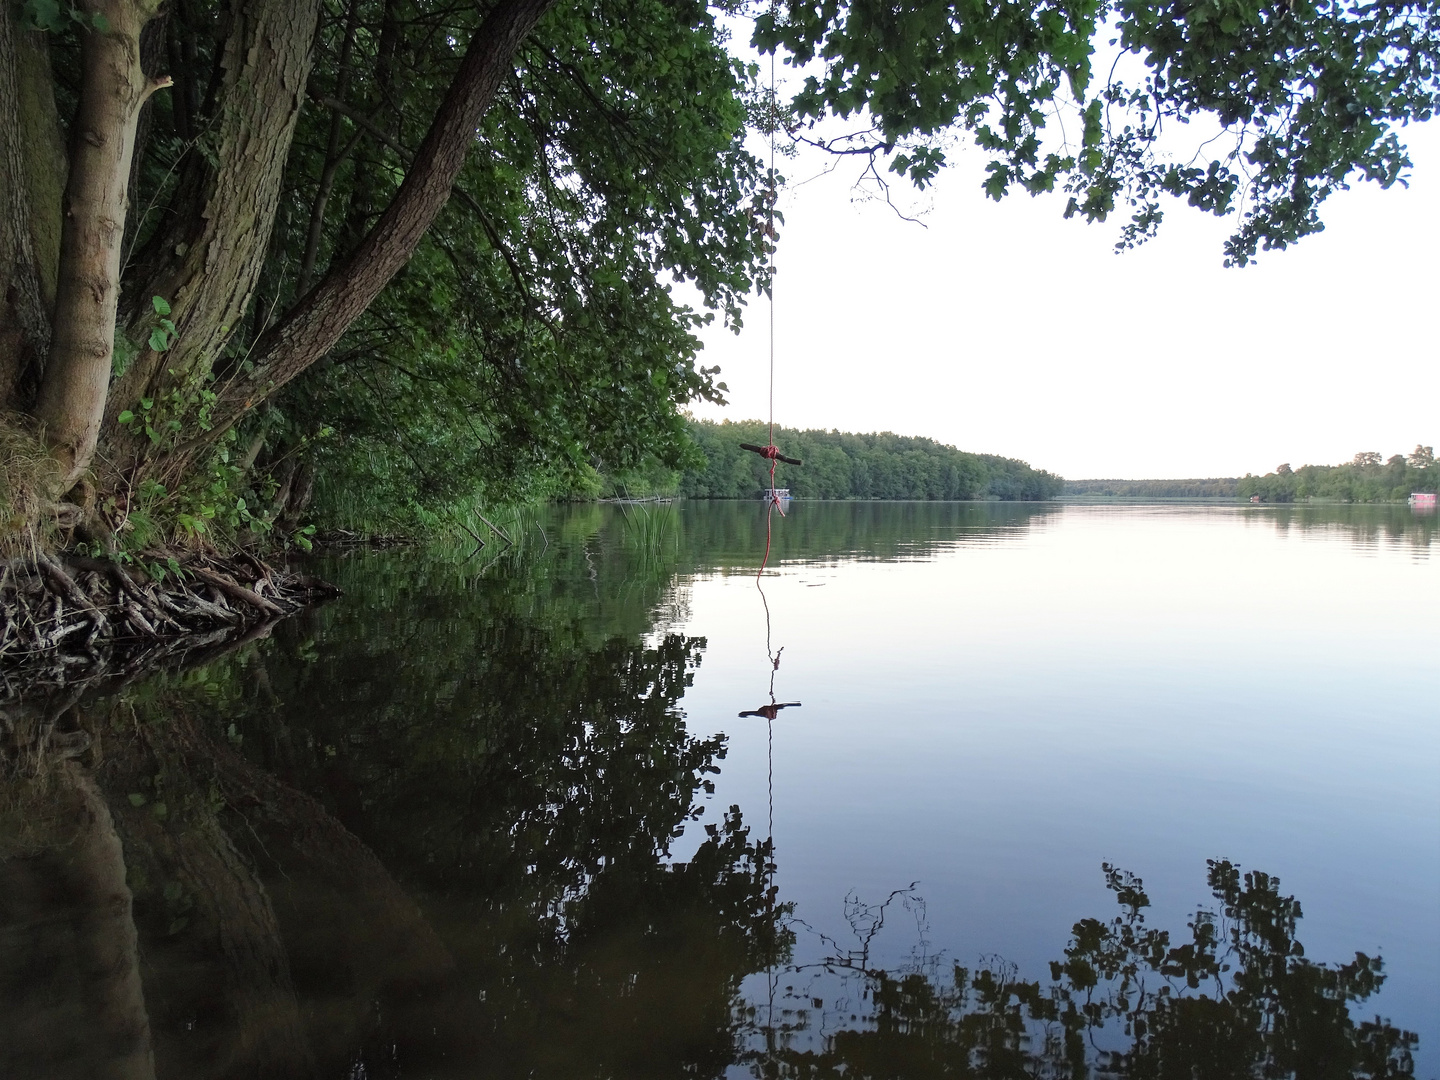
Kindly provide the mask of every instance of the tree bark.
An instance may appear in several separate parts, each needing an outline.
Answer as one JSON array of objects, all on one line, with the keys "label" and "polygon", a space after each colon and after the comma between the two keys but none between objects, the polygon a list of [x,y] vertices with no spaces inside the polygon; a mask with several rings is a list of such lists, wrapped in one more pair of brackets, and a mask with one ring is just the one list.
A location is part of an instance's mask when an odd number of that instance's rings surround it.
[{"label": "tree bark", "polygon": [[212,161],[195,152],[188,168],[196,171],[183,184],[181,204],[149,248],[150,261],[141,268],[133,294],[132,338],[143,343],[155,321],[149,298],[159,295],[169,302],[178,337],[163,354],[144,347],[129,370],[113,385],[107,412],[107,431],[113,431],[115,417],[143,397],[157,397],[170,387],[191,385],[208,374],[212,363],[241,323],[263,268],[280,197],[283,175],[312,62],[312,46],[321,0],[230,0],[230,27],[221,64],[224,72]]},{"label": "tree bark", "polygon": [[65,174],[65,160],[47,53],[40,35],[22,31],[8,5],[0,14],[0,99],[13,109],[16,122],[0,124],[0,408],[26,412],[33,403],[50,345],[50,317],[55,298],[60,233],[60,206]]},{"label": "tree bark", "polygon": [[87,0],[79,9],[89,19],[101,18],[105,30],[82,29],[80,101],[71,137],[70,172],[64,198],[59,274],[51,345],[35,411],[69,486],[88,468],[96,447],[111,373],[128,181],[139,112],[151,92],[169,83],[169,78],[147,81],[141,69],[139,36],[160,0]]},{"label": "tree bark", "polygon": [[[147,23],[140,36],[141,69],[147,79],[157,76],[165,66],[168,58],[168,41],[172,37],[170,12],[163,10]],[[137,123],[134,148],[127,187],[127,197],[134,202],[140,197],[142,175],[146,152],[153,124],[154,100],[150,99],[142,106]],[[127,213],[125,251],[131,251],[136,235],[143,226],[144,207],[139,207],[137,213]],[[172,88],[172,96],[178,99],[180,95]],[[172,64],[172,79],[177,66]]]},{"label": "tree bark", "polygon": [[201,445],[228,429],[255,405],[259,404],[324,355],[410,258],[423,235],[446,202],[484,114],[511,68],[517,48],[556,0],[501,0],[480,25],[409,171],[391,203],[355,250],[336,265],[288,314],[261,337],[251,355],[252,369],[233,380],[222,392],[214,412],[215,428]]}]

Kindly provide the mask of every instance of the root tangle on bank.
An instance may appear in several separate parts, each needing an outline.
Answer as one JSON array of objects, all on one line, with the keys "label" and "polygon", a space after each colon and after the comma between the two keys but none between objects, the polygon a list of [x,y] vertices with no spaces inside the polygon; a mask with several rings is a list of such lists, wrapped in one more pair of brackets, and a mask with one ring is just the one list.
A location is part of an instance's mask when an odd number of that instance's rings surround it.
[{"label": "root tangle on bank", "polygon": [[34,552],[0,562],[0,703],[83,683],[92,683],[154,666],[168,658],[244,637],[312,603],[337,595],[338,589],[305,575],[277,569],[246,553],[228,561],[194,553],[168,563],[169,568],[159,575],[109,560]]}]

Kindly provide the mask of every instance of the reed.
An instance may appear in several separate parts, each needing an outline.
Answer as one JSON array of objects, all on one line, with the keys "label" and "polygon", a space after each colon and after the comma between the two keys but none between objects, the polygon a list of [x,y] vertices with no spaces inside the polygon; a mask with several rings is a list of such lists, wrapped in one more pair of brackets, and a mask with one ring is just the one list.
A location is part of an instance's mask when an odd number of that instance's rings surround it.
[{"label": "reed", "polygon": [[678,514],[673,504],[619,503],[625,525],[627,547],[640,558],[642,565],[659,564],[678,550],[679,536]]}]

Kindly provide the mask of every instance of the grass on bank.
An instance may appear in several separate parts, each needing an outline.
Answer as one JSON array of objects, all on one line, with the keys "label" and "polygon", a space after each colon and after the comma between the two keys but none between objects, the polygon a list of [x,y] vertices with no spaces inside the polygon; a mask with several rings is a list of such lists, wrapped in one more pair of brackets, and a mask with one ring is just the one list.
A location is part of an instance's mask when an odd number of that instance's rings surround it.
[{"label": "grass on bank", "polygon": [[62,468],[47,451],[32,424],[16,415],[2,415],[0,419],[0,558],[9,558],[28,552],[52,547],[59,529],[57,518],[49,512],[53,494],[62,479]]}]

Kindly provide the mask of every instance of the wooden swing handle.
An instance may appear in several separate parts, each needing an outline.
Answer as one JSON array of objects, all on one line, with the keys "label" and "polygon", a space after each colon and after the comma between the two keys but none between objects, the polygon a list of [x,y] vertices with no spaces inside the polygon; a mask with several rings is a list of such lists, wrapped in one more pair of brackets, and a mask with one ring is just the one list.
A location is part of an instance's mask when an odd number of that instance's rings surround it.
[{"label": "wooden swing handle", "polygon": [[764,447],[752,444],[740,443],[740,447],[745,450],[756,453],[763,458],[776,460],[793,465],[800,466],[804,463],[799,459],[791,458],[780,454],[774,446]]}]

